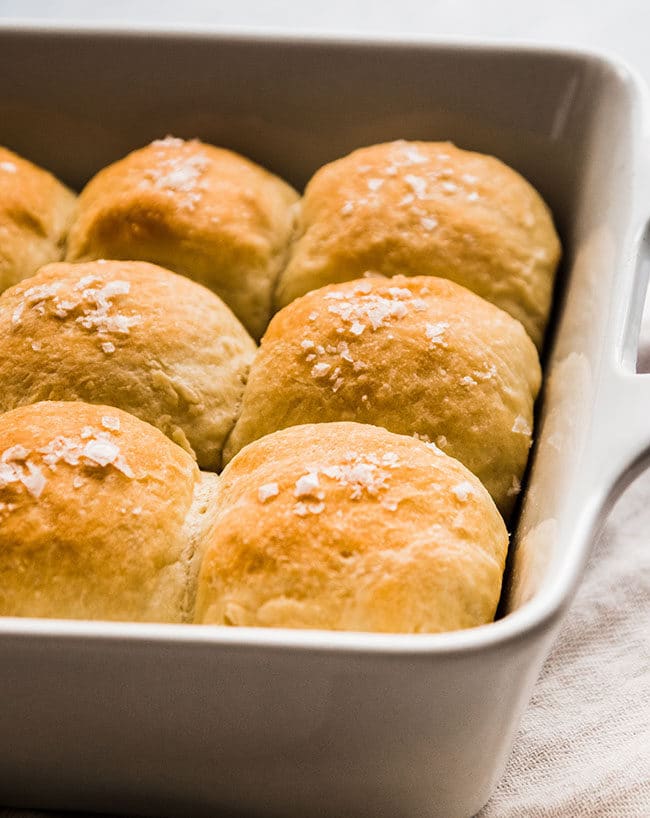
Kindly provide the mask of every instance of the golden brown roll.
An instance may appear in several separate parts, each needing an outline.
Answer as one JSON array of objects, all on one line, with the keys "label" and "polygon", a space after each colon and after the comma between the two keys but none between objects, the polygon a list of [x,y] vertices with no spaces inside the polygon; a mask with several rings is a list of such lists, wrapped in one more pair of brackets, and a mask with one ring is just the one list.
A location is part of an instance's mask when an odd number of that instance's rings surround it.
[{"label": "golden brown roll", "polygon": [[539,349],[549,314],[554,276],[561,249],[548,208],[533,188],[519,174],[493,157],[459,149],[450,143],[396,142],[365,147],[320,169],[308,184],[303,201],[300,225],[289,263],[280,278],[276,295],[278,308],[311,290],[327,284],[358,278],[370,269],[391,277],[396,274],[441,276],[453,280],[489,300],[520,320]]},{"label": "golden brown roll", "polygon": [[235,423],[255,345],[238,320],[216,295],[186,278],[145,262],[99,261],[79,264],[59,263],[46,266],[34,276],[0,295],[0,412],[43,400],[76,400],[117,406],[156,426],[171,439],[196,456],[200,467],[213,470],[220,468],[223,442]]},{"label": "golden brown roll", "polygon": [[74,212],[76,195],[49,173],[5,148],[0,147],[0,292],[32,274],[43,265],[60,259],[64,256],[65,240]]},{"label": "golden brown roll", "polygon": [[189,141],[170,137],[154,142],[102,170],[87,185],[80,195],[78,216],[70,232],[67,255],[69,261],[103,258],[140,259],[156,263],[194,279],[216,292],[230,307],[254,337],[260,338],[269,320],[272,292],[277,276],[286,259],[287,248],[294,222],[294,207],[299,195],[284,181],[239,155],[195,140]]},{"label": "golden brown roll", "polygon": [[191,458],[151,426],[113,407],[87,405],[79,402],[43,402],[0,415],[0,615],[117,620],[180,622],[191,619],[199,545],[205,538],[217,476],[201,474]]},{"label": "golden brown roll", "polygon": [[498,603],[508,539],[504,524],[487,491],[465,467],[429,444],[365,424],[331,423],[293,427],[270,435],[246,447],[225,470],[221,478],[215,525],[200,568],[195,619],[196,623],[391,632],[439,632],[475,626],[492,621]]},{"label": "golden brown roll", "polygon": [[453,282],[435,277],[368,278],[324,287],[294,301],[275,316],[265,335],[250,372],[240,416],[224,450],[224,463],[249,442],[278,429],[309,422],[360,421],[432,441],[479,477],[504,515],[508,515],[516,498],[531,442],[534,402],[540,386],[541,374],[536,349],[520,323],[500,309]]}]

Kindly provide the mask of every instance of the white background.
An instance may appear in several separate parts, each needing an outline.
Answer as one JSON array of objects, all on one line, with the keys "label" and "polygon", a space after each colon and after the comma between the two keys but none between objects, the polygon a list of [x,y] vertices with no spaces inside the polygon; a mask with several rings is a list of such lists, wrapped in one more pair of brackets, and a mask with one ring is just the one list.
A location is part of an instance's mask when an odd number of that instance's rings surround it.
[{"label": "white background", "polygon": [[49,18],[61,20],[100,20],[247,28],[292,31],[362,32],[384,34],[415,34],[420,36],[528,41],[580,45],[618,53],[650,77],[650,2],[646,0],[621,0],[617,2],[599,2],[595,0],[549,0],[534,3],[523,0],[269,0],[233,0],[227,3],[196,0],[116,0],[92,3],[86,0],[0,0],[0,18]]}]

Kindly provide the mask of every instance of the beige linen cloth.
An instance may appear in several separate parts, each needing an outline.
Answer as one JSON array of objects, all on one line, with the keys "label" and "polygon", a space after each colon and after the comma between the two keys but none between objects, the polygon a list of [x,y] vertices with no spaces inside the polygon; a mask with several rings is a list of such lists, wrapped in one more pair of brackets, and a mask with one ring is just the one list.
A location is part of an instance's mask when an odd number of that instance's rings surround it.
[{"label": "beige linen cloth", "polygon": [[[650,469],[621,498],[595,547],[584,578],[552,652],[545,665],[522,723],[504,776],[488,805],[480,812],[478,818],[650,818]],[[63,814],[0,809],[0,818],[63,818]]]},{"label": "beige linen cloth", "polygon": [[542,670],[521,726],[504,776],[488,804],[476,818],[650,818],[650,469],[629,488],[616,506],[594,548],[587,571],[553,649]]}]

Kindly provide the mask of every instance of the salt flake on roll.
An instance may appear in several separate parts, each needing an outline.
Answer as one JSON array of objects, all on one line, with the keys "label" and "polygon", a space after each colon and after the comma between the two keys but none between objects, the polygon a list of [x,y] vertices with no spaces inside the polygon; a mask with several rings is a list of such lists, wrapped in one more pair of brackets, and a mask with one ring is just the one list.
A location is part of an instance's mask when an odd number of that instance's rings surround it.
[{"label": "salt flake on roll", "polygon": [[137,259],[156,263],[203,284],[220,296],[254,337],[262,334],[269,320],[273,287],[285,260],[289,241],[294,228],[294,211],[299,195],[283,180],[236,153],[194,140],[170,137],[157,140],[106,167],[90,180],[80,195],[78,213],[70,232],[67,250],[67,261],[83,261],[101,258]]},{"label": "salt flake on roll", "polygon": [[450,143],[399,141],[361,148],[318,169],[307,186],[302,202],[299,225],[287,265],[281,275],[275,295],[276,307],[280,309],[299,296],[325,285],[357,278],[370,269],[386,275],[435,275],[455,281],[504,309],[521,322],[540,349],[550,309],[554,278],[560,255],[560,243],[548,208],[538,193],[521,175],[494,157],[461,149]]}]

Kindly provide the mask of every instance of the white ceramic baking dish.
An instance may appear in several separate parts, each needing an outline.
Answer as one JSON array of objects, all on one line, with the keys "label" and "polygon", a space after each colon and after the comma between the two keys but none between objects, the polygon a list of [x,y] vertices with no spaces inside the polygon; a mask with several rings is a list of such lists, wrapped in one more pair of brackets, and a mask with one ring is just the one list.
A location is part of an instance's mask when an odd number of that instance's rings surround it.
[{"label": "white ceramic baking dish", "polygon": [[522,710],[581,574],[599,523],[618,490],[648,459],[650,380],[634,373],[635,347],[650,250],[646,221],[650,208],[649,142],[642,88],[626,68],[598,55],[566,51],[405,42],[363,42],[215,34],[4,28],[0,32],[0,141],[78,185],[107,162],[159,135],[194,136],[241,151],[301,186],[316,167],[361,145],[394,138],[452,139],[459,145],[495,154],[521,171],[542,192],[555,213],[565,247],[534,453],[499,622],[464,632],[413,636],[3,619],[0,629],[0,804],[166,815],[261,814],[279,816],[470,816],[484,804],[503,770]]}]

